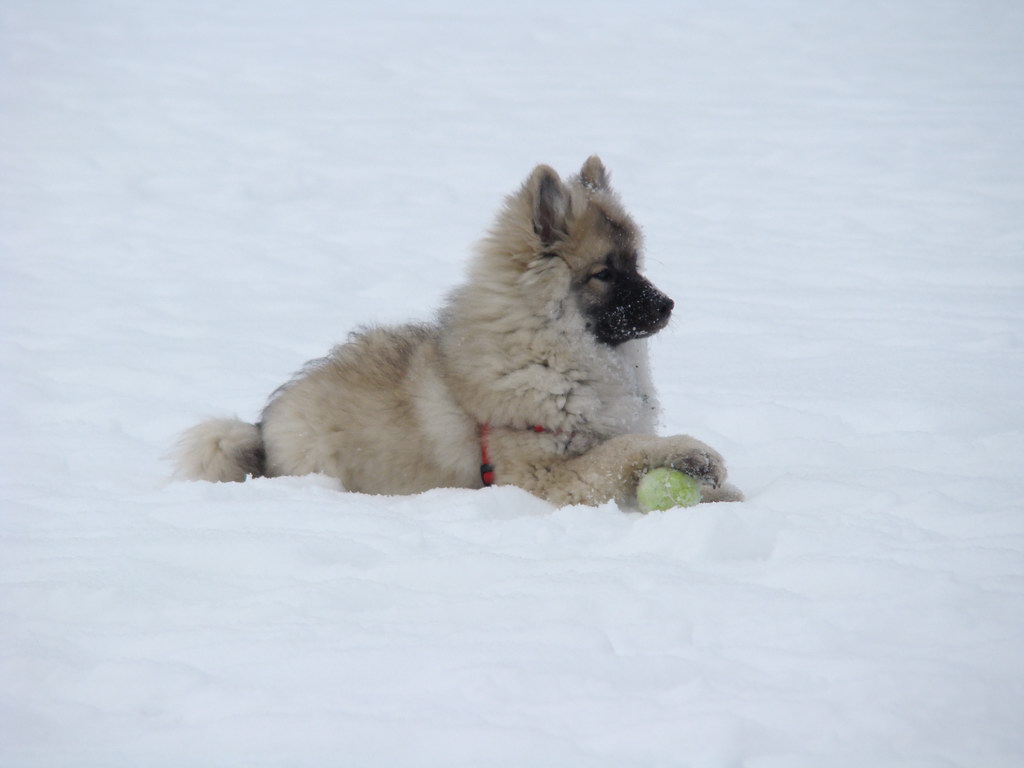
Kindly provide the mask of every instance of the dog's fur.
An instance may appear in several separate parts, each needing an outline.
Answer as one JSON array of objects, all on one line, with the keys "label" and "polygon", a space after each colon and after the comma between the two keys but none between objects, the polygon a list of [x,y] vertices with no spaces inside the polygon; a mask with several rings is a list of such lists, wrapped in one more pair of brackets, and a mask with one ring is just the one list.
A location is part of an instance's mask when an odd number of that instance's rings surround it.
[{"label": "dog's fur", "polygon": [[483,432],[496,483],[515,485],[556,504],[599,504],[611,499],[630,503],[642,472],[658,466],[676,467],[701,479],[706,500],[742,498],[725,480],[725,463],[714,450],[690,436],[654,437],[657,405],[648,371],[645,339],[666,325],[674,304],[639,273],[641,234],[609,185],[607,172],[597,156],[589,158],[579,174],[563,182],[551,168],[538,165],[519,191],[508,198],[487,238],[480,244],[466,284],[452,294],[437,323],[365,330],[309,366],[272,396],[258,425],[232,420],[210,420],[186,432],[180,445],[178,475],[193,479],[240,482],[247,476],[322,473],[338,478],[347,490],[378,494],[410,494],[437,487],[481,488],[481,438]]}]

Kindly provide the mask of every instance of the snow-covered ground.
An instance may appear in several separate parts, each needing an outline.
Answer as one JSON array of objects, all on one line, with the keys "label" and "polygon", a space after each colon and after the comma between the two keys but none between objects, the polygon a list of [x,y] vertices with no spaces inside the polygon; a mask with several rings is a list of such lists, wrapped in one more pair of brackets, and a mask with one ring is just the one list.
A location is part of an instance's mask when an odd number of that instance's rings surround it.
[{"label": "snow-covered ground", "polygon": [[[2,496],[0,500],[0,764],[7,766],[506,766],[987,767],[1024,765],[1024,5],[1017,2],[732,1],[721,3],[242,2],[6,1],[0,7],[0,268],[2,272]],[[643,516],[608,507],[554,509],[516,489],[443,490],[401,499],[344,494],[326,477],[261,480],[235,485],[170,483],[164,455],[180,430],[209,415],[256,417],[269,391],[360,323],[430,318],[502,199],[540,161],[572,173],[589,153],[600,152],[647,237],[649,275],[678,302],[675,322],[652,345],[667,432],[691,432],[720,448],[749,501]]]}]

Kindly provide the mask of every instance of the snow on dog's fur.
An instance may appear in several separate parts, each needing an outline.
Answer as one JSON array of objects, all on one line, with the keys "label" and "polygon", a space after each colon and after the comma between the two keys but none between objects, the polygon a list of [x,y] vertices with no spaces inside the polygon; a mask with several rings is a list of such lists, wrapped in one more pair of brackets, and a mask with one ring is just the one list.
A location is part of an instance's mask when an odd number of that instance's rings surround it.
[{"label": "snow on dog's fur", "polygon": [[668,465],[700,478],[706,499],[736,499],[740,492],[726,484],[723,458],[708,446],[689,436],[658,437],[653,434],[658,408],[648,369],[645,339],[667,325],[674,303],[640,274],[641,233],[612,191],[604,166],[596,156],[588,159],[579,174],[563,182],[552,169],[541,164],[506,202],[473,261],[467,283],[453,293],[436,323],[363,330],[308,367],[273,394],[258,425],[227,419],[204,422],[184,434],[178,456],[179,477],[234,482],[251,475],[277,476],[322,473],[338,478],[347,490],[379,494],[410,494],[437,487],[482,487],[482,452],[493,468],[493,483],[515,485],[559,505],[632,500],[639,477],[650,468]]}]

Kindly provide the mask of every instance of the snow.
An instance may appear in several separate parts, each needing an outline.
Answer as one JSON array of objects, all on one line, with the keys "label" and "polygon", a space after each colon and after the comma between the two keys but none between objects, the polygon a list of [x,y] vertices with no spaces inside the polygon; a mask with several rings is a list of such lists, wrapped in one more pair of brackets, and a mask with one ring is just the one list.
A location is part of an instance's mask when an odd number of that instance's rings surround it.
[{"label": "snow", "polygon": [[[1015,766],[1024,763],[1024,90],[1024,9],[1016,2],[889,3],[731,0],[725,3],[352,3],[13,2],[0,8],[0,267],[2,275],[0,583],[0,764],[14,766],[446,765],[659,766]],[[569,173],[598,151],[647,237],[649,276],[678,302],[674,323],[652,345],[667,432],[691,432],[721,449],[747,502],[641,515],[607,507],[553,509],[517,489],[441,490],[403,499],[344,494],[327,477],[287,478],[226,485],[169,482],[165,455],[179,431],[209,415],[256,416],[272,389],[361,323],[427,319],[462,274],[469,251],[502,199],[541,161]]]}]

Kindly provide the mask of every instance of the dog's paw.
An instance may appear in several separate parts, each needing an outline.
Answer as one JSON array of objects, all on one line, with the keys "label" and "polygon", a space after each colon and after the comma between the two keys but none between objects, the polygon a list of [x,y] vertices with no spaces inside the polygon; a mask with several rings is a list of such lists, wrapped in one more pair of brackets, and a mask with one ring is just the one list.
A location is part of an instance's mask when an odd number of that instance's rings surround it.
[{"label": "dog's paw", "polygon": [[709,446],[691,438],[669,438],[674,442],[679,440],[686,441],[685,447],[680,446],[681,450],[671,451],[664,465],[683,472],[695,478],[703,485],[713,488],[718,488],[724,484],[727,476],[725,462],[721,455]]},{"label": "dog's paw", "polygon": [[702,501],[707,502],[741,502],[745,500],[745,496],[740,489],[728,482],[717,488],[711,489],[704,489],[702,492]]}]

